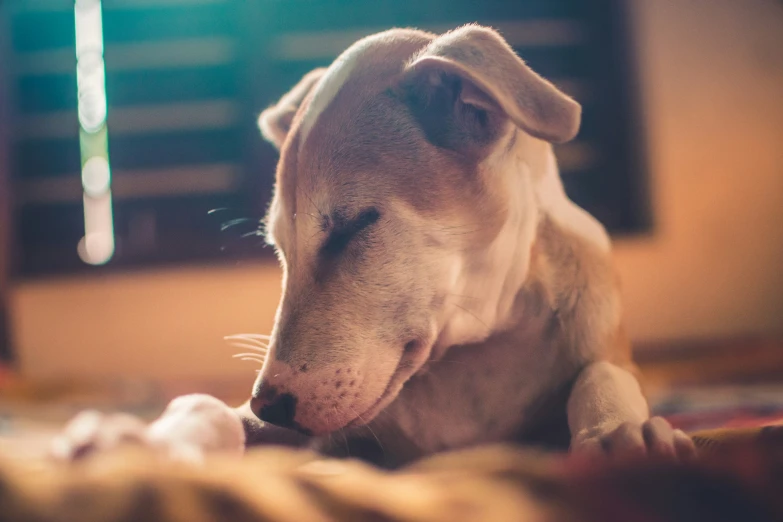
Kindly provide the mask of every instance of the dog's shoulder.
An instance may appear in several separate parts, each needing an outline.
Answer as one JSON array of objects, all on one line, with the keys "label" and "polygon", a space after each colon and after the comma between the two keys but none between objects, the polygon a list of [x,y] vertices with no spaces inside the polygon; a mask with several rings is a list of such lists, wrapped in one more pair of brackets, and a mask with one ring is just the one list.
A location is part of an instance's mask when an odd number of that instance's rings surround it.
[{"label": "dog's shoulder", "polygon": [[630,345],[623,325],[619,277],[615,268],[610,250],[563,226],[545,213],[541,218],[532,252],[528,288],[535,287],[545,305],[554,311],[558,328],[552,328],[552,335],[560,337],[550,341],[563,343],[578,356],[587,360],[606,359],[624,366],[630,366]]}]

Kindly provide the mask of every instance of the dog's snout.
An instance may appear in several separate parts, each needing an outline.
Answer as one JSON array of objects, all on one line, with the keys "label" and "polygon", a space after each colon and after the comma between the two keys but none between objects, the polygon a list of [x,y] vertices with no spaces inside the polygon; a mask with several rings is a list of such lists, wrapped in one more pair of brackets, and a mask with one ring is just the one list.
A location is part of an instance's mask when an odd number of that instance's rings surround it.
[{"label": "dog's snout", "polygon": [[297,399],[292,393],[285,393],[279,394],[273,389],[269,389],[253,397],[250,403],[251,409],[256,416],[263,421],[280,427],[298,429],[294,420],[296,413]]}]

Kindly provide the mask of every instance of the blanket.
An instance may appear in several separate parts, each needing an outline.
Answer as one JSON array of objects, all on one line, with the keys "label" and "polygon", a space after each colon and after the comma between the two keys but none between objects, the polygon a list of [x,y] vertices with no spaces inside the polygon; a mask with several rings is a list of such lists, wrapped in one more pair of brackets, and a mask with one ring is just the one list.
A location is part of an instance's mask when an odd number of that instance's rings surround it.
[{"label": "blanket", "polygon": [[130,522],[269,521],[273,522],[368,521],[432,522],[487,521],[657,522],[672,521],[783,521],[783,426],[761,429],[695,433],[694,437],[702,452],[695,461],[686,463],[658,462],[599,463],[505,446],[487,447],[437,455],[396,471],[383,471],[354,460],[325,460],[308,451],[268,448],[254,451],[242,458],[213,457],[198,467],[162,461],[133,447],[92,458],[74,465],[32,467],[19,461],[0,463],[0,522]]}]

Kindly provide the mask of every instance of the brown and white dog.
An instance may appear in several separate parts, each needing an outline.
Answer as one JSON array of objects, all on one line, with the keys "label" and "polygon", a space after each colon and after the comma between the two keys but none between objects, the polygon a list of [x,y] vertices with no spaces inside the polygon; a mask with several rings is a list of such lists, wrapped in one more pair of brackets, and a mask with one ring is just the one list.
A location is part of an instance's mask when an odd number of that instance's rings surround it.
[{"label": "brown and white dog", "polygon": [[580,106],[526,66],[501,37],[491,29],[469,25],[439,36],[416,30],[396,29],[364,38],[345,51],[329,68],[314,70],[258,119],[263,135],[281,150],[275,192],[265,224],[266,236],[280,254],[284,287],[267,358],[247,404],[236,411],[208,396],[188,396],[175,400],[163,416],[149,427],[123,416],[83,415],[68,428],[55,447],[58,454],[69,458],[87,448],[106,447],[129,435],[174,452],[241,451],[245,444],[287,436],[273,424],[309,436],[326,454],[365,454],[368,440],[378,451],[371,458],[392,466],[439,451],[483,443],[515,441],[564,446],[576,451],[621,455],[689,456],[694,450],[689,438],[660,418],[649,418],[648,406],[635,377],[628,342],[623,334],[619,293],[606,232],[597,221],[566,198],[551,145],[573,139],[580,125]]}]

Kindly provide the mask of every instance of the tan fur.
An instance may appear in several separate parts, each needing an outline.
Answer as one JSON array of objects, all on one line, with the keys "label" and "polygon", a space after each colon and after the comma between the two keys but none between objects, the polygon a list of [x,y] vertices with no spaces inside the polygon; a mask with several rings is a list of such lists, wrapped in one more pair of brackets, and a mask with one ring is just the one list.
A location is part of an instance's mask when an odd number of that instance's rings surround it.
[{"label": "tan fur", "polygon": [[[564,444],[580,450],[686,452],[690,446],[661,419],[648,420],[647,404],[634,377],[629,345],[623,331],[618,282],[612,264],[609,239],[601,224],[566,198],[550,142],[572,139],[578,129],[580,106],[530,70],[494,31],[472,25],[440,36],[413,30],[391,30],[358,41],[327,69],[313,72],[259,118],[264,136],[281,148],[275,193],[266,221],[267,238],[276,247],[283,269],[283,291],[267,358],[256,382],[249,408],[263,420],[314,435],[322,451],[351,453],[354,443],[370,440],[378,445],[376,460],[392,465],[434,452],[486,442],[521,440]],[[268,431],[242,413],[249,442]]]},{"label": "tan fur", "polygon": [[318,68],[305,75],[296,86],[273,106],[262,112],[258,119],[258,124],[265,137],[280,149],[289,132],[295,116],[304,99],[322,77],[326,70],[325,68]]},{"label": "tan fur", "polygon": [[[612,266],[606,233],[598,223],[567,199],[560,183],[549,142],[570,140],[578,130],[580,106],[530,70],[497,34],[486,28],[468,26],[439,37],[420,32],[396,30],[365,39],[347,51],[327,77],[340,78],[313,95],[320,102],[316,116],[305,106],[299,111],[309,118],[306,145],[294,128],[278,172],[278,190],[270,215],[270,235],[281,251],[287,279],[270,357],[257,383],[256,395],[266,387],[301,397],[294,425],[321,434],[346,425],[384,439],[401,453],[418,454],[526,434],[545,408],[567,411],[572,433],[601,436],[588,421],[610,432],[627,421],[645,430],[646,402],[620,367],[635,371],[622,327],[618,283]],[[373,230],[371,247],[351,254],[329,282],[319,281],[319,246],[329,235],[329,216],[342,212],[355,216],[367,207],[380,208],[383,219]],[[432,107],[452,112],[456,131],[431,120]],[[605,397],[594,387],[607,367],[606,389],[622,396]],[[550,400],[574,384],[579,392],[565,403]],[[454,99],[442,97],[455,84]],[[465,418],[465,406],[480,403]]]},{"label": "tan fur", "polygon": [[450,70],[469,80],[478,88],[470,91],[475,100],[476,93],[495,102],[518,126],[534,136],[552,142],[566,142],[574,138],[579,128],[581,112],[581,107],[551,84],[536,74],[518,57],[498,34],[490,29],[472,25],[468,25],[447,34],[433,41],[411,64],[412,69],[434,68]]}]

